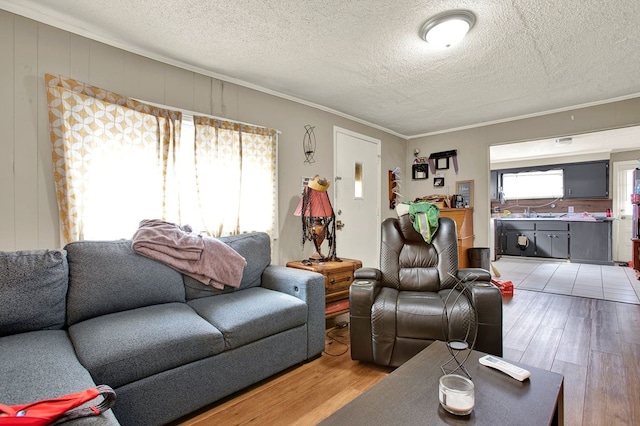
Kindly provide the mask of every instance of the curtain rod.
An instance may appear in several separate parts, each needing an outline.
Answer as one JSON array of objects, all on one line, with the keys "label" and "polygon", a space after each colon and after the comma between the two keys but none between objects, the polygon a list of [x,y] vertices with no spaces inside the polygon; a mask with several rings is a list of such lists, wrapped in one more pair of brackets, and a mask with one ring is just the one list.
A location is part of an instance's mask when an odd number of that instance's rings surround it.
[{"label": "curtain rod", "polygon": [[[184,115],[193,117],[194,116],[204,116],[210,118],[219,120],[223,120],[242,125],[257,127],[262,128],[269,128],[265,126],[253,124],[227,118],[212,115],[199,112],[192,111],[182,108],[169,106],[136,98],[130,98],[140,102],[141,102],[160,108],[180,111]],[[282,132],[280,130],[274,129],[279,136]]]}]

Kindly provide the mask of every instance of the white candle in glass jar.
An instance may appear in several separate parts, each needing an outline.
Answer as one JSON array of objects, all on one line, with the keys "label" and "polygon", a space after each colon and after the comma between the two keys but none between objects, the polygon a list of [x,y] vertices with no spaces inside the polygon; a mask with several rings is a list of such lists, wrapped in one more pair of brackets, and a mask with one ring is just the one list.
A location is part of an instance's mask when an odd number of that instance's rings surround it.
[{"label": "white candle in glass jar", "polygon": [[439,400],[444,409],[453,414],[460,415],[468,415],[473,409],[475,404],[474,389],[473,382],[466,378],[458,375],[450,374],[441,376],[439,386]]}]

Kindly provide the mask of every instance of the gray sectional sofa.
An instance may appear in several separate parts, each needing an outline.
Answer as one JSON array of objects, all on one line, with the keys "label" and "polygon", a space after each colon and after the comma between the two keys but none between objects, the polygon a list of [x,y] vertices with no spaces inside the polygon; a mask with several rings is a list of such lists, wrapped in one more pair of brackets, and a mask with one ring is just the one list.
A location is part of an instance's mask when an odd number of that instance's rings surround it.
[{"label": "gray sectional sofa", "polygon": [[204,285],[158,262],[136,254],[131,248],[131,241],[87,241],[70,243],[62,250],[0,252],[0,402],[7,404],[18,404],[78,391],[100,384],[110,385],[117,393],[116,405],[106,416],[74,421],[82,424],[162,425],[175,420],[287,368],[317,357],[324,348],[324,278],[320,274],[271,264],[270,238],[264,233],[251,233],[221,239],[247,259],[240,288],[219,290]]}]

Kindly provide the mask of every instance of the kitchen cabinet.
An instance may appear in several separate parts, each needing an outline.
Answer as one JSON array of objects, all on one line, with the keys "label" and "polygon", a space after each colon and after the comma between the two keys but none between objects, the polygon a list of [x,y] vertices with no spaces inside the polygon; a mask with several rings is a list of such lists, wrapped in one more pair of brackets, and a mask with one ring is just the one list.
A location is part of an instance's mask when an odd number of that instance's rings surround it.
[{"label": "kitchen cabinet", "polygon": [[502,253],[506,255],[519,256],[535,256],[535,222],[531,221],[502,221],[502,239],[501,241]]},{"label": "kitchen cabinet", "polygon": [[570,164],[563,165],[564,173],[564,193],[566,199],[575,199],[580,198],[584,199],[605,198],[609,198],[609,160],[599,161]]},{"label": "kitchen cabinet", "polygon": [[604,221],[600,222],[570,222],[570,260],[582,263],[605,264],[613,265],[612,256],[612,221]]},{"label": "kitchen cabinet", "polygon": [[565,259],[569,258],[569,223],[561,221],[535,221],[535,237],[536,255],[540,257],[558,258]]},{"label": "kitchen cabinet", "polygon": [[490,189],[491,201],[498,201],[499,199],[499,183],[498,178],[499,180],[499,174],[497,170],[495,170],[490,172]]},{"label": "kitchen cabinet", "polygon": [[[532,219],[502,220],[496,220],[495,227],[497,231],[496,236],[496,253],[504,255],[567,259],[573,262],[612,265],[612,224],[611,220],[593,221],[536,220]],[[523,236],[529,244],[525,247],[520,244]]]}]

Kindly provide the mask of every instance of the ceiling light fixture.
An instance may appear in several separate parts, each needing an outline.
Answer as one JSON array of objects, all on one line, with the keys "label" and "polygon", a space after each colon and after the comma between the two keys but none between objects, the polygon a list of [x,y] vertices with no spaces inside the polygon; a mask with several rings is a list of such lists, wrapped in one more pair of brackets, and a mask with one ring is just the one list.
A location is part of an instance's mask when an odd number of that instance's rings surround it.
[{"label": "ceiling light fixture", "polygon": [[441,47],[449,47],[461,41],[473,26],[475,22],[475,16],[472,12],[465,10],[455,10],[441,13],[429,19],[423,26],[420,33],[422,38],[429,43]]}]

